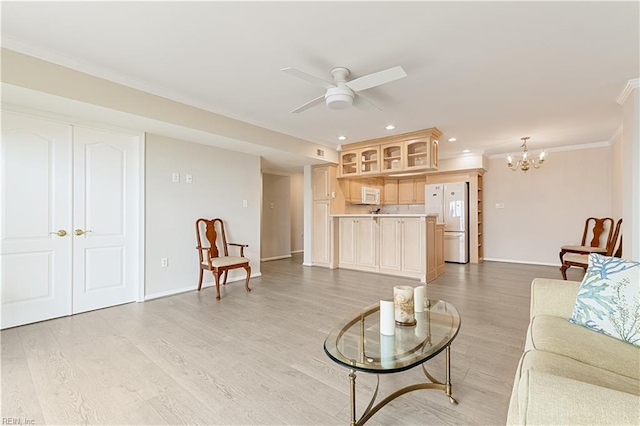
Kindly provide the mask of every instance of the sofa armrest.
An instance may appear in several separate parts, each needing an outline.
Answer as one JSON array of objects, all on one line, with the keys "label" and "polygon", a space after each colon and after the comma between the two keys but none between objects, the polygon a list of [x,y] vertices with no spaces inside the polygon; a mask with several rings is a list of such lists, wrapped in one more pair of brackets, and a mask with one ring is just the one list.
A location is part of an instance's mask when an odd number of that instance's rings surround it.
[{"label": "sofa armrest", "polygon": [[532,281],[531,293],[530,317],[532,320],[535,316],[544,315],[555,316],[565,318],[569,318],[572,314],[580,283],[581,282],[550,279],[536,278]]}]

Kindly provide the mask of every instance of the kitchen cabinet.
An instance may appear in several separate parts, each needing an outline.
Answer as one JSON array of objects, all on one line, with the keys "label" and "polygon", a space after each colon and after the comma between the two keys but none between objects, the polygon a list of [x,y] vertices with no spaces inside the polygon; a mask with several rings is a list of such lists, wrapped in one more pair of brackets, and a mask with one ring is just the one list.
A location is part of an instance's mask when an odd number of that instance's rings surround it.
[{"label": "kitchen cabinet", "polygon": [[346,179],[340,180],[340,185],[342,189],[346,202],[356,204],[362,202],[362,186],[377,188],[382,192],[384,186],[382,178],[357,178],[353,179]]},{"label": "kitchen cabinet", "polygon": [[384,182],[383,196],[383,200],[382,204],[389,204],[394,205],[398,204],[398,179],[385,179]]},{"label": "kitchen cabinet", "polygon": [[424,221],[417,217],[413,218],[393,217],[379,219],[379,241],[380,245],[379,250],[380,255],[379,268],[379,272],[397,275],[420,277],[424,268],[425,258],[424,229]]},{"label": "kitchen cabinet", "polygon": [[436,246],[437,248],[436,239],[436,219],[427,221],[427,271],[426,269],[427,283],[437,278],[437,261]]},{"label": "kitchen cabinet", "polygon": [[376,260],[377,223],[377,219],[364,217],[348,218],[339,218],[339,267],[368,271],[375,271],[377,264]]},{"label": "kitchen cabinet", "polygon": [[313,232],[312,255],[313,262],[315,266],[328,266],[330,262],[330,251],[331,247],[330,242],[330,201],[313,201]]},{"label": "kitchen cabinet", "polygon": [[445,269],[444,250],[444,241],[445,223],[437,223],[436,226],[435,236],[436,268],[436,275],[439,276],[444,273]]},{"label": "kitchen cabinet", "polygon": [[401,142],[396,142],[398,143],[393,143],[381,145],[381,149],[382,163],[381,167],[383,172],[389,172],[402,171],[404,168],[404,154],[405,144]]},{"label": "kitchen cabinet", "polygon": [[343,151],[340,156],[340,177],[346,177],[357,176],[361,167],[360,162],[360,158],[358,155],[358,150]]},{"label": "kitchen cabinet", "polygon": [[315,265],[328,267],[330,262],[330,215],[344,213],[345,209],[345,198],[340,183],[337,179],[337,166],[334,164],[321,165],[313,166],[312,171],[313,215],[312,220],[313,224],[312,231],[312,260]]},{"label": "kitchen cabinet", "polygon": [[424,204],[425,200],[425,188],[426,180],[424,176],[424,177],[400,179],[398,181],[398,204]]},{"label": "kitchen cabinet", "polygon": [[360,159],[360,164],[359,173],[361,176],[370,175],[376,175],[380,174],[380,146],[372,146],[374,147],[369,147],[358,150],[358,155]]},{"label": "kitchen cabinet", "polygon": [[350,144],[342,146],[344,150],[340,155],[339,178],[350,178],[365,175],[377,175],[381,176],[393,173],[423,171],[433,171],[438,169],[438,139],[442,134],[436,127],[424,130]]}]

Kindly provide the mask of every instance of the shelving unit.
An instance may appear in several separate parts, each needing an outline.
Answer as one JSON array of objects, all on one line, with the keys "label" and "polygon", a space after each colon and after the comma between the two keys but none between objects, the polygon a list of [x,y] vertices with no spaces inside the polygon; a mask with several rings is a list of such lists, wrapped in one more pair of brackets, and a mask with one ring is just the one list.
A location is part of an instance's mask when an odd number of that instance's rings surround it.
[{"label": "shelving unit", "polygon": [[477,210],[478,220],[478,261],[482,262],[484,258],[483,241],[483,192],[482,194],[483,186],[483,175],[479,174],[477,179],[477,200],[478,206]]},{"label": "shelving unit", "polygon": [[359,159],[357,151],[348,151],[341,154],[341,163],[340,175],[341,177],[350,176],[354,176],[358,175],[359,164],[358,159]]},{"label": "shelving unit", "polygon": [[366,148],[358,150],[358,155],[360,159],[360,175],[375,174],[380,173],[380,166],[379,168],[380,160],[380,151],[379,147],[373,147],[371,148]]},{"label": "shelving unit", "polygon": [[401,170],[404,168],[404,164],[402,156],[403,152],[403,143],[393,144],[385,145],[381,146],[382,158],[383,158],[382,171],[384,172],[397,170]]},{"label": "shelving unit", "polygon": [[429,157],[428,142],[425,140],[417,140],[413,141],[406,141],[406,162],[405,169],[425,168],[429,163]]}]

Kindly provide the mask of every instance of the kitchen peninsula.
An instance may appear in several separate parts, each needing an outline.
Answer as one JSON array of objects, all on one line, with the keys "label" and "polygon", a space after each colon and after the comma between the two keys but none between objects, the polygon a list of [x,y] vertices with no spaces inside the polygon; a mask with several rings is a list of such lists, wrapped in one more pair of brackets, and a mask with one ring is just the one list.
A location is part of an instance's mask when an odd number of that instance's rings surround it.
[{"label": "kitchen peninsula", "polygon": [[436,215],[430,214],[335,214],[330,216],[330,253],[328,266],[332,269],[341,268],[380,273],[419,279],[422,282],[430,282],[444,271],[444,224],[436,224]]}]

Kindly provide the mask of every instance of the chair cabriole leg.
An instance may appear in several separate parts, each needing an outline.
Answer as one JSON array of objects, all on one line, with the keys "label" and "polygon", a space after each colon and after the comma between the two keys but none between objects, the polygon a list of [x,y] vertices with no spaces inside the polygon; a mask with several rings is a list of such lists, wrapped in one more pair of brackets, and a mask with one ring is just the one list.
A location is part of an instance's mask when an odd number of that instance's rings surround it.
[{"label": "chair cabriole leg", "polygon": [[202,268],[200,268],[199,275],[199,279],[197,291],[201,291],[202,284],[203,280],[203,272],[204,272]]},{"label": "chair cabriole leg", "polygon": [[216,271],[212,271],[214,277],[216,288],[216,300],[220,300],[220,284],[219,280],[220,276],[219,277],[219,273],[216,269]]},{"label": "chair cabriole leg", "polygon": [[245,288],[247,292],[250,292],[251,290],[249,287],[249,283],[251,271],[251,267],[249,266],[244,267],[244,268],[246,271],[246,277],[245,284]]}]

